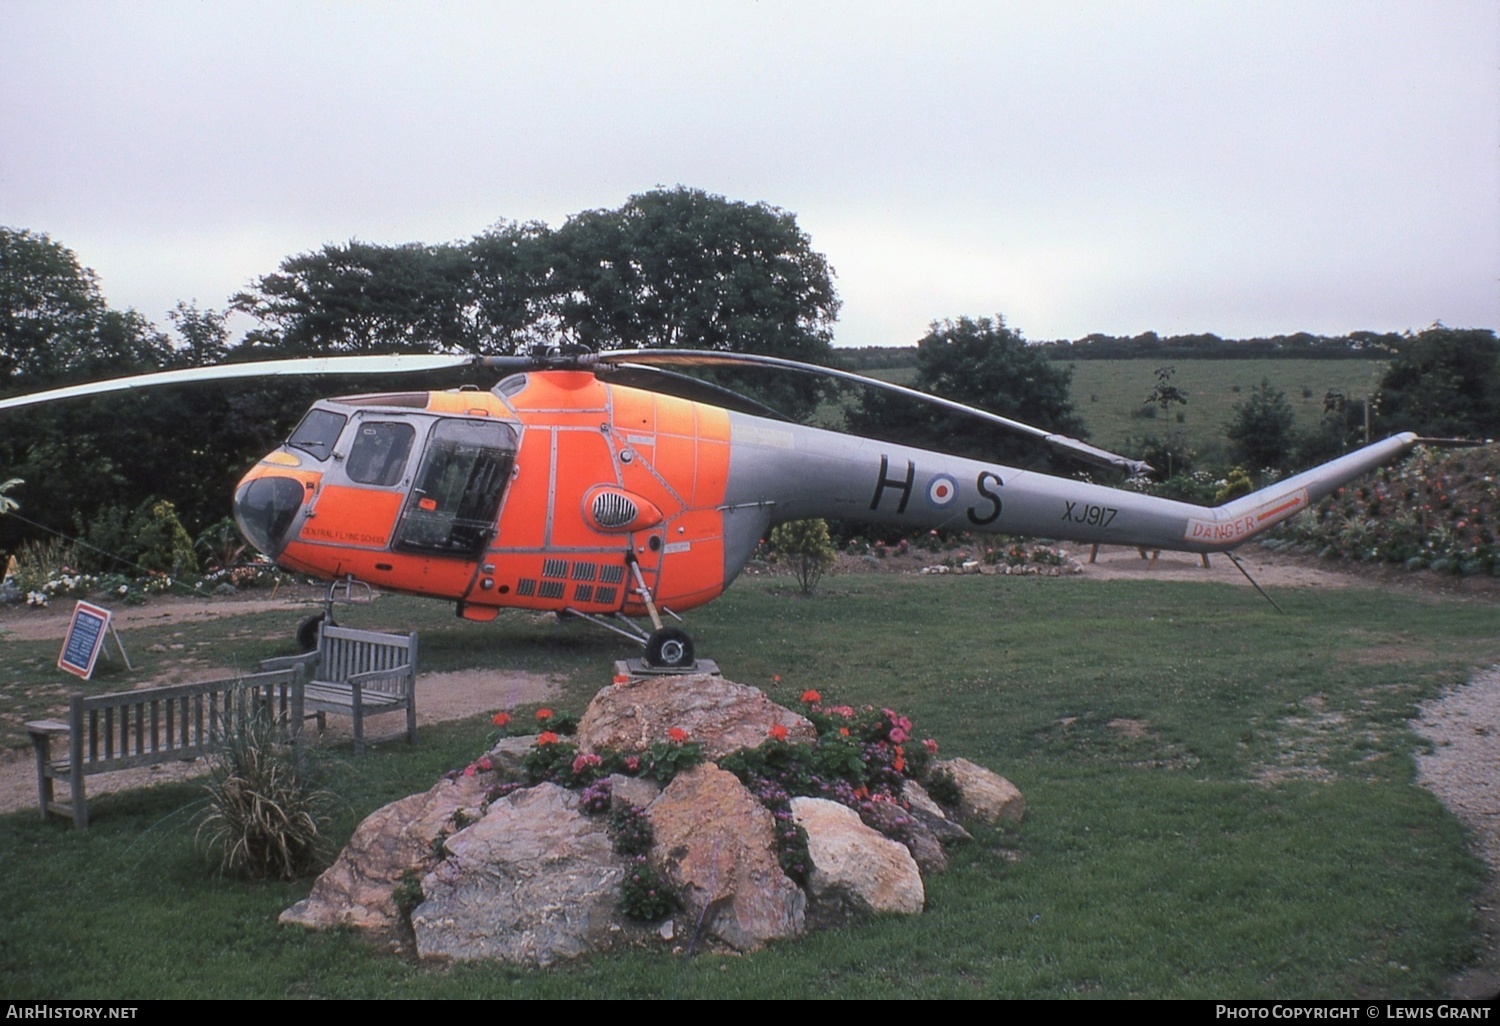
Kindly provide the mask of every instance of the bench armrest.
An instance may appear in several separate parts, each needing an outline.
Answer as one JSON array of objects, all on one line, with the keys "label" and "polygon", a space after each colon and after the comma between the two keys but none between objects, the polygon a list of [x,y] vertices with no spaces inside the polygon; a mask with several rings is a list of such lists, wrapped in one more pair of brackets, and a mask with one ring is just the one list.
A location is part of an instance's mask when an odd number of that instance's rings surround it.
[{"label": "bench armrest", "polygon": [[34,737],[41,736],[49,736],[69,733],[71,729],[69,723],[53,720],[42,720],[40,721],[30,721],[25,724],[28,733]]},{"label": "bench armrest", "polygon": [[406,691],[414,690],[414,674],[412,664],[403,665],[382,670],[369,671],[350,675],[344,682],[352,686],[359,687],[376,681],[389,680],[399,680],[407,683]]}]

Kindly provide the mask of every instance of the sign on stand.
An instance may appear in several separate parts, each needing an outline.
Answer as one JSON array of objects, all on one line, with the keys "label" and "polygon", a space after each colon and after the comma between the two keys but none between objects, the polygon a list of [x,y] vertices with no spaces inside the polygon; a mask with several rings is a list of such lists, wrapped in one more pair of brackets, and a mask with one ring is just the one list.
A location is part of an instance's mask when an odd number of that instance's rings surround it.
[{"label": "sign on stand", "polygon": [[113,627],[111,610],[81,601],[77,601],[58,662],[59,668],[86,679],[91,676],[107,635],[112,635],[128,670],[132,669],[122,643]]}]

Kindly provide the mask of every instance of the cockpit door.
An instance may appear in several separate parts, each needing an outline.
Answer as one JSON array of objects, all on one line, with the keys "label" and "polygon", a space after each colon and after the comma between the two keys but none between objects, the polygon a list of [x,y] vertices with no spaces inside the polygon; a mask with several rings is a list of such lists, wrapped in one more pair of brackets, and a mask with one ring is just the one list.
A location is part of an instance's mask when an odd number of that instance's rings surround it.
[{"label": "cockpit door", "polygon": [[513,469],[517,444],[516,433],[510,425],[498,421],[453,418],[436,421],[428,436],[419,469],[398,525],[394,548],[403,551],[477,561],[494,535],[500,504]]}]

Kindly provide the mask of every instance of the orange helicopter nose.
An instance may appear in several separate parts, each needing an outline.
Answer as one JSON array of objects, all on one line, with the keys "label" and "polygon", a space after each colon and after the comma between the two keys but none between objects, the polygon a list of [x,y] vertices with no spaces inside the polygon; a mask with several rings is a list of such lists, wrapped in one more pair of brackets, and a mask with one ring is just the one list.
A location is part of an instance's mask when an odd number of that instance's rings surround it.
[{"label": "orange helicopter nose", "polygon": [[274,559],[286,541],[288,532],[304,500],[305,486],[301,480],[273,475],[255,477],[242,483],[236,491],[233,506],[234,517],[245,537],[259,550]]}]

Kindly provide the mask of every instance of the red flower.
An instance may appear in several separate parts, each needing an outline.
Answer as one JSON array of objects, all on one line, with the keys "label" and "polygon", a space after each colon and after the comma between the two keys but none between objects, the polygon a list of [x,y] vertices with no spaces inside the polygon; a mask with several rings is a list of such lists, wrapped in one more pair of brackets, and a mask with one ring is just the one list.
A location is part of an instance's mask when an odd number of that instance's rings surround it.
[{"label": "red flower", "polygon": [[840,726],[839,730],[841,737],[849,737],[850,735],[849,728]]},{"label": "red flower", "polygon": [[785,741],[788,737],[788,729],[784,724],[777,723],[770,728],[767,735],[772,739],[778,741]]},{"label": "red flower", "polygon": [[895,753],[894,768],[897,773],[903,772],[905,767],[904,752],[901,746],[897,745],[895,748]]},{"label": "red flower", "polygon": [[549,731],[544,731],[538,736],[536,744],[540,747],[558,743],[559,737],[556,733]]},{"label": "red flower", "polygon": [[781,678],[779,674],[773,674],[773,682],[777,684],[781,683]]},{"label": "red flower", "polygon": [[553,711],[549,708],[541,708],[536,713],[536,719],[540,722],[545,722],[553,717]]},{"label": "red flower", "polygon": [[668,736],[669,740],[675,743],[681,743],[687,740],[688,736],[688,732],[682,728],[678,727],[673,727],[668,732]]},{"label": "red flower", "polygon": [[801,694],[801,701],[806,704],[818,704],[821,700],[821,696],[818,691],[809,689]]},{"label": "red flower", "polygon": [[496,713],[492,719],[492,724],[497,727],[502,728],[506,727],[510,721],[510,715],[506,712],[502,711]]}]

